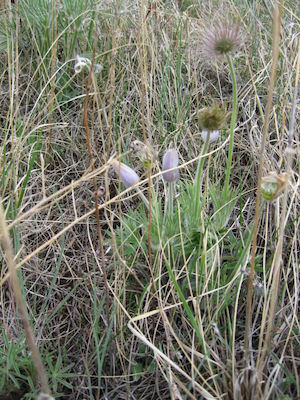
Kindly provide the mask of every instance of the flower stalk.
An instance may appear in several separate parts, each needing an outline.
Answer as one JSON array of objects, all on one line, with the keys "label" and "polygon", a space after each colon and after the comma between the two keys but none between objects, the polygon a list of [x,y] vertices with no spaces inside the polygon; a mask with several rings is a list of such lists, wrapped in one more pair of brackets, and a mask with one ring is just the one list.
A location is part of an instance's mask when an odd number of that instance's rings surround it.
[{"label": "flower stalk", "polygon": [[232,79],[233,101],[232,112],[231,116],[230,129],[230,136],[229,149],[227,161],[226,174],[224,186],[224,192],[225,196],[228,192],[229,188],[230,177],[230,173],[232,164],[233,151],[234,141],[234,131],[236,122],[237,114],[238,95],[237,88],[237,84],[235,71],[231,57],[228,53],[227,58],[228,62]]},{"label": "flower stalk", "polygon": [[170,217],[172,217],[174,212],[174,206],[175,190],[175,186],[174,182],[170,182],[168,186],[168,202],[167,211]]},{"label": "flower stalk", "polygon": [[175,186],[175,182],[179,179],[178,160],[178,155],[176,149],[168,149],[164,155],[162,164],[163,178],[168,185],[168,197],[166,211],[167,209],[167,214],[171,217],[173,216],[174,208]]},{"label": "flower stalk", "polygon": [[17,267],[14,258],[14,253],[12,244],[10,239],[7,225],[5,220],[5,216],[2,204],[2,200],[0,197],[0,243],[1,243],[5,254],[8,267],[10,282],[15,298],[19,314],[23,324],[27,344],[31,352],[32,359],[40,382],[42,391],[47,394],[51,394],[48,382],[46,371],[42,361],[30,322],[26,306],[23,297],[19,280],[17,273]]},{"label": "flower stalk", "polygon": [[[252,320],[252,303],[254,280],[255,259],[256,255],[259,219],[260,211],[261,187],[265,146],[267,138],[272,107],[273,93],[275,82],[279,53],[280,34],[281,14],[278,9],[279,8],[275,6],[273,16],[273,35],[272,58],[272,68],[269,85],[268,95],[267,99],[264,124],[259,157],[259,166],[257,182],[255,211],[252,243],[249,275],[248,282],[246,308],[245,335],[244,342],[245,340],[245,360],[247,360],[249,356],[250,338],[250,331]],[[261,375],[261,370],[257,370],[260,377]]]},{"label": "flower stalk", "polygon": [[195,189],[194,192],[195,193],[194,202],[195,206],[194,211],[194,216],[196,219],[199,213],[200,205],[201,184],[201,181],[203,170],[205,159],[205,155],[207,152],[209,146],[210,140],[210,131],[208,131],[207,134],[205,142],[202,149],[201,157],[199,160],[196,173],[194,184]]}]

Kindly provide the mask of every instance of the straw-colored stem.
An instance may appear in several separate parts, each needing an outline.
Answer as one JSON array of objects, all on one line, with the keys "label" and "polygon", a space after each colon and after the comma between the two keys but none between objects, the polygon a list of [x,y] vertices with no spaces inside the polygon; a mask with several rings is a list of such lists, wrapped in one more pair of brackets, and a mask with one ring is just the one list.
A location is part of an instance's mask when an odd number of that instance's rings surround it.
[{"label": "straw-colored stem", "polygon": [[53,18],[52,22],[53,42],[52,52],[51,65],[51,74],[50,89],[49,112],[48,122],[50,126],[48,137],[48,152],[50,151],[52,131],[53,121],[53,111],[55,99],[55,72],[57,60],[57,15],[58,9],[57,0],[52,0],[52,14]]},{"label": "straw-colored stem", "polygon": [[50,389],[48,384],[46,372],[40,355],[30,323],[29,318],[18,278],[16,264],[14,258],[14,253],[9,234],[1,199],[0,197],[0,233],[1,231],[0,239],[6,258],[8,269],[10,276],[10,280],[18,309],[23,324],[27,343],[30,350],[35,368],[41,384],[42,391],[45,393],[50,395]]},{"label": "straw-colored stem", "polygon": [[110,73],[110,87],[109,104],[109,108],[107,126],[108,129],[107,136],[106,162],[111,152],[112,136],[112,121],[114,101],[115,87],[115,68],[116,50],[115,52],[116,44],[116,32],[118,24],[117,11],[115,4],[114,14],[115,13],[113,29],[112,42],[112,46],[111,61],[109,75]]},{"label": "straw-colored stem", "polygon": [[263,167],[263,161],[265,149],[265,145],[268,131],[271,112],[273,92],[277,68],[279,50],[280,30],[280,17],[277,6],[274,10],[273,22],[274,20],[273,31],[273,55],[272,70],[270,80],[265,116],[265,123],[263,128],[263,132],[260,151],[258,177],[257,182],[256,201],[253,236],[251,253],[250,270],[248,284],[246,310],[245,339],[245,349],[246,355],[245,359],[247,359],[249,354],[249,338],[251,321],[252,301],[253,292],[254,274],[258,229],[261,192],[261,186]]},{"label": "straw-colored stem", "polygon": [[[83,113],[83,118],[86,135],[87,142],[90,161],[90,167],[93,172],[95,169],[95,162],[92,147],[89,127],[88,116],[88,108],[90,88],[91,87],[94,64],[96,49],[97,40],[96,29],[96,24],[95,22],[93,54],[88,77],[86,88],[86,95],[84,100]],[[110,317],[109,293],[107,275],[105,265],[105,256],[103,244],[103,240],[101,228],[99,207],[98,202],[98,192],[97,179],[94,175],[93,180],[94,195],[95,207],[95,213],[96,217],[97,227],[98,240],[102,263],[102,267],[103,273],[104,283],[106,294],[106,314],[107,322],[109,325]]]},{"label": "straw-colored stem", "polygon": [[[272,284],[270,292],[272,294],[267,312],[267,328],[261,353],[258,362],[258,368],[259,378],[261,379],[265,359],[267,351],[270,346],[275,317],[276,306],[278,301],[278,297],[280,278],[282,259],[283,240],[287,214],[288,194],[288,185],[286,185],[283,196],[282,203],[279,229],[278,240],[273,261],[274,265],[273,272]],[[297,101],[300,58],[300,44],[298,50],[298,59],[296,72],[295,87],[290,121],[288,145],[286,153],[287,157],[286,164],[286,171],[289,177],[291,173],[292,158],[294,153],[292,145],[294,134],[295,113]]]},{"label": "straw-colored stem", "polygon": [[[145,145],[147,142],[147,137],[145,120],[146,106],[145,100],[147,92],[146,86],[147,68],[147,55],[145,47],[146,31],[146,27],[144,18],[145,2],[146,1],[142,0],[140,7],[140,33],[138,37],[139,53],[139,57],[141,77],[141,126],[143,137]],[[155,282],[152,261],[151,236],[152,213],[152,209],[151,205],[152,201],[151,194],[151,183],[152,167],[151,160],[147,160],[148,168],[147,174],[148,180],[148,200],[149,204],[148,223],[148,233],[147,237],[149,270],[151,275],[152,286],[153,294],[155,291]]]}]

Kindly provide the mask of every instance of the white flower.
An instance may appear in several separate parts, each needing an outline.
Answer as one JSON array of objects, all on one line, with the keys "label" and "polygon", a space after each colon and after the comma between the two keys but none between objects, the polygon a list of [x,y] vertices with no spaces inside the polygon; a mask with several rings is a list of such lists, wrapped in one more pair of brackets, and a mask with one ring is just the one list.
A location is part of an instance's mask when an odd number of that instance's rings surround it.
[{"label": "white flower", "polygon": [[[176,168],[178,165],[178,155],[176,150],[174,149],[171,149],[167,150],[163,158],[162,166],[162,170],[167,172],[163,172],[163,177],[165,181],[169,182],[173,182],[177,180],[179,177],[179,172],[178,168]],[[169,171],[167,170],[172,169],[174,170]]]},{"label": "white flower", "polygon": [[[91,60],[89,58],[83,57],[82,57],[77,54],[76,57],[76,62],[74,67],[75,73],[76,74],[80,73],[82,70],[82,69],[86,67],[89,68],[91,64]],[[96,73],[100,73],[103,68],[101,64],[95,64],[94,67],[94,72]]]},{"label": "white flower", "polygon": [[220,134],[219,130],[211,131],[209,132],[205,130],[204,129],[201,133],[201,136],[204,142],[207,140],[208,134],[209,136],[209,143],[211,143],[217,140]]},{"label": "white flower", "polygon": [[131,168],[115,159],[115,160],[112,161],[112,166],[117,175],[118,175],[125,186],[127,188],[128,188],[138,183],[140,179],[137,173]]},{"label": "white flower", "polygon": [[96,73],[100,73],[102,71],[103,67],[100,63],[96,64],[94,66],[94,72]]},{"label": "white flower", "polygon": [[78,55],[76,55],[76,62],[74,68],[76,74],[80,73],[84,67],[89,67],[91,63],[91,62],[88,58],[82,57]]}]

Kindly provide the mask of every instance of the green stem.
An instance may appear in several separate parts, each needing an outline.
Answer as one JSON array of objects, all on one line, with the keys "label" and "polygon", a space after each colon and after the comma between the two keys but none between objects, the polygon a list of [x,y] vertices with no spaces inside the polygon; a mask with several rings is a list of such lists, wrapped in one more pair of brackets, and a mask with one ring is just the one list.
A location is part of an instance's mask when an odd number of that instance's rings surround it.
[{"label": "green stem", "polygon": [[139,187],[137,187],[136,190],[139,196],[145,205],[148,211],[149,211],[149,202],[148,200],[143,193]]},{"label": "green stem", "polygon": [[168,207],[167,214],[168,212],[170,219],[173,215],[174,201],[174,186],[175,186],[174,182],[170,182],[168,186],[169,186],[168,189],[169,194],[168,199]]},{"label": "green stem", "polygon": [[[184,294],[181,289],[176,276],[175,275],[167,259],[165,259],[165,263],[169,274],[172,281],[182,303],[190,322],[194,329],[200,345],[205,349],[204,345],[203,344],[203,337],[199,328],[198,324],[194,315],[186,299]],[[205,354],[206,357],[209,354]]]},{"label": "green stem", "polygon": [[226,195],[228,191],[229,187],[230,173],[231,169],[233,152],[234,140],[234,130],[236,121],[237,113],[237,104],[238,100],[237,85],[235,71],[232,60],[230,56],[231,55],[227,55],[227,58],[229,66],[232,79],[233,101],[232,113],[231,117],[230,128],[230,140],[228,156],[227,161],[227,167],[224,188],[224,194]]},{"label": "green stem", "polygon": [[194,183],[195,191],[194,190],[195,196],[195,200],[194,204],[195,204],[194,214],[194,218],[197,218],[199,212],[200,204],[201,181],[202,173],[205,160],[204,154],[205,155],[208,149],[210,137],[210,131],[209,133],[208,131],[206,140],[202,150],[201,158],[199,160]]}]

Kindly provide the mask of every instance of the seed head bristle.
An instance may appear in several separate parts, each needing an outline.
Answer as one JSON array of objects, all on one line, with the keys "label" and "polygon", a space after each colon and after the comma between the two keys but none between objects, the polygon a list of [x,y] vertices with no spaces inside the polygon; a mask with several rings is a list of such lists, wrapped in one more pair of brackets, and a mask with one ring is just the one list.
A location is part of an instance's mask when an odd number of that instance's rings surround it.
[{"label": "seed head bristle", "polygon": [[228,54],[237,51],[244,41],[244,35],[240,28],[238,24],[232,24],[223,21],[206,30],[203,35],[202,53],[206,57],[212,59],[223,57]]}]

